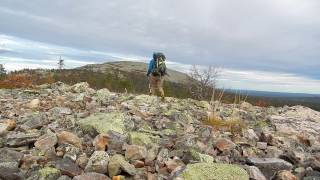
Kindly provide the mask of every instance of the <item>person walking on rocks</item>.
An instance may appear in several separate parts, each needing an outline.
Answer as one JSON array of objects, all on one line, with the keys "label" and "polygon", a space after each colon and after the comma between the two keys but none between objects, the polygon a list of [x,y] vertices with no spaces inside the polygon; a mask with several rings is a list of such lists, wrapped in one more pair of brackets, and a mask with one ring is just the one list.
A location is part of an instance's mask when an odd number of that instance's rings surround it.
[{"label": "person walking on rocks", "polygon": [[159,52],[155,52],[154,54],[153,52],[153,58],[149,63],[147,74],[149,81],[149,91],[151,95],[157,95],[157,91],[159,91],[161,97],[163,101],[165,96],[164,93],[163,86],[164,80],[164,76],[167,75],[166,65],[165,62],[166,58],[164,54]]}]

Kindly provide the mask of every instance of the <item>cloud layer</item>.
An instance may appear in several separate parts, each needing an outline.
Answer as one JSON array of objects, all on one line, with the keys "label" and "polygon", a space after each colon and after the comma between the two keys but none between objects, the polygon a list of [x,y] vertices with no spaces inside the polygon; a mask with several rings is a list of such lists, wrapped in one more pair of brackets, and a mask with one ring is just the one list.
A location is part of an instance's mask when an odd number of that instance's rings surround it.
[{"label": "cloud layer", "polygon": [[[72,0],[68,1],[62,0],[51,1],[47,0],[35,0],[31,1],[17,0],[2,0],[0,10],[0,34],[19,39],[20,45],[2,47],[1,44],[10,44],[10,42],[0,42],[0,54],[3,58],[21,58],[29,59],[56,60],[58,54],[75,61],[90,62],[99,62],[117,57],[146,59],[154,51],[162,51],[166,53],[170,61],[185,64],[215,65],[230,70],[230,85],[250,89],[264,89],[288,91],[319,92],[320,66],[320,10],[320,2],[316,0],[271,0],[267,1],[247,0],[240,1],[236,0],[174,0],[140,0],[136,1],[124,0],[111,1],[99,0]],[[32,47],[28,42],[42,42],[48,49],[41,47]],[[285,85],[288,81],[296,82],[297,85]],[[244,76],[248,79],[249,83],[245,80]],[[27,42],[27,47],[22,47]]]}]

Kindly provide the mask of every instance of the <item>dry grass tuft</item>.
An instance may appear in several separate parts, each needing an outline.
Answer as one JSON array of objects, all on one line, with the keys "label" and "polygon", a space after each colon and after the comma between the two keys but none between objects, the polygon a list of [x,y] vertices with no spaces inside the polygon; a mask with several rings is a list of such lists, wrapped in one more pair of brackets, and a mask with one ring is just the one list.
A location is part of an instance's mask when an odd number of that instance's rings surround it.
[{"label": "dry grass tuft", "polygon": [[234,119],[224,120],[216,116],[212,116],[212,113],[210,116],[209,114],[207,119],[203,121],[204,123],[205,124],[210,126],[217,130],[226,131],[228,131],[232,133],[233,134],[241,134],[243,130],[243,129],[247,128],[247,125],[242,120],[238,119]]},{"label": "dry grass tuft", "polygon": [[[221,101],[224,95],[224,90],[222,91],[217,95],[215,93],[215,87],[212,93],[212,97],[210,102],[211,108],[210,108],[206,118],[204,120],[203,118],[203,123],[212,127],[217,130],[228,131],[232,133],[233,135],[240,134],[242,133],[243,129],[247,128],[247,127],[246,123],[241,120],[241,117],[235,116],[227,120],[221,119],[216,113],[217,109],[222,105]],[[247,96],[243,97],[240,96],[242,95],[236,95],[234,99],[233,107],[232,111],[239,110],[235,104],[239,104],[247,99]],[[217,102],[215,99],[216,95],[218,98]]]}]

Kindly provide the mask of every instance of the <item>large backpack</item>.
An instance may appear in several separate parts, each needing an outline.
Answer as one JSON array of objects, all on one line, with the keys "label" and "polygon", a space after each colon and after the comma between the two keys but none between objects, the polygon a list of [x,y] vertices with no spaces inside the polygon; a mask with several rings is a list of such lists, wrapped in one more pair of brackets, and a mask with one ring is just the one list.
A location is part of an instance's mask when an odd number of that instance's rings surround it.
[{"label": "large backpack", "polygon": [[165,62],[166,58],[164,54],[162,53],[154,53],[153,57],[155,61],[155,68],[153,70],[152,74],[156,76],[164,76],[166,73],[166,66]]}]

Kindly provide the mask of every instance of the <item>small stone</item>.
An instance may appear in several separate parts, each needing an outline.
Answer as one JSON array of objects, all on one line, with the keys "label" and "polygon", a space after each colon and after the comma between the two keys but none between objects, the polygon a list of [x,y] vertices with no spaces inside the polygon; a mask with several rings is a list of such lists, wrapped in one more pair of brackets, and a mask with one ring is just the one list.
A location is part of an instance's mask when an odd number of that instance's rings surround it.
[{"label": "small stone", "polygon": [[79,175],[82,173],[82,170],[73,162],[69,159],[64,159],[57,161],[55,167],[60,170],[63,175],[66,175],[72,177]]},{"label": "small stone", "polygon": [[303,167],[299,167],[295,169],[294,172],[298,178],[302,179],[302,178],[305,174],[306,169]]},{"label": "small stone", "polygon": [[7,125],[3,123],[0,123],[0,136],[7,134],[8,130],[7,132]]},{"label": "small stone", "polygon": [[72,110],[70,108],[64,107],[55,107],[51,109],[50,108],[50,112],[54,113],[52,114],[63,115],[70,115],[72,114]]},{"label": "small stone", "polygon": [[113,175],[112,180],[125,180],[125,177],[120,175],[116,176],[114,176]]},{"label": "small stone", "polygon": [[251,164],[252,164],[259,168],[266,177],[267,178],[271,178],[274,174],[275,173],[281,170],[291,170],[293,166],[292,164],[288,162],[278,158],[257,158],[252,157],[248,158],[248,163]]},{"label": "small stone", "polygon": [[222,139],[218,139],[215,143],[215,146],[218,150],[222,152],[226,151],[230,151],[236,147],[236,145],[230,140],[224,138],[220,138]]},{"label": "small stone", "polygon": [[147,180],[157,180],[157,178],[155,174],[149,173],[147,175]]},{"label": "small stone", "polygon": [[247,171],[251,180],[266,180],[266,178],[258,168],[254,166],[246,166],[245,168]]},{"label": "small stone", "polygon": [[182,160],[178,159],[175,159],[167,161],[165,163],[166,167],[167,165],[168,171],[171,173],[172,172],[177,168],[181,166],[184,166],[184,162],[183,164]]},{"label": "small stone", "polygon": [[79,155],[80,149],[78,147],[68,144],[69,145],[65,146],[64,151],[65,152],[63,156],[63,158],[68,158],[72,160],[74,162],[76,161],[77,157],[78,153]]},{"label": "small stone", "polygon": [[103,173],[101,174],[107,173],[108,169],[109,155],[104,151],[95,151],[89,159],[89,160],[85,168],[85,172],[92,172]]},{"label": "small stone", "polygon": [[74,177],[73,180],[112,180],[109,177],[103,174],[93,172],[90,172],[77,176]]},{"label": "small stone", "polygon": [[146,164],[142,161],[138,160],[135,160],[131,163],[133,164],[135,168],[143,168],[145,165]]},{"label": "small stone", "polygon": [[247,136],[249,140],[259,141],[257,140],[259,140],[259,138],[253,129],[248,129],[247,132]]},{"label": "small stone", "polygon": [[63,132],[58,133],[58,143],[61,144],[68,143],[73,145],[79,148],[81,148],[82,141],[81,140],[78,136],[70,132],[65,131],[61,131]]},{"label": "small stone", "polygon": [[20,168],[24,170],[28,170],[32,168],[40,166],[48,162],[48,158],[44,156],[35,156],[28,154],[30,155],[24,155],[23,160],[22,158]]},{"label": "small stone", "polygon": [[85,153],[81,154],[83,155],[80,155],[76,161],[76,164],[83,169],[84,169],[87,164],[89,159]]},{"label": "small stone", "polygon": [[47,123],[45,118],[40,115],[33,115],[26,117],[26,121],[23,125],[24,129],[41,129],[39,128],[43,127],[43,125]]},{"label": "small stone", "polygon": [[58,140],[56,134],[55,134],[50,130],[48,130],[46,134],[42,136],[40,136],[34,144],[36,148],[40,150],[45,151],[53,147],[57,144]]},{"label": "small stone", "polygon": [[280,171],[275,174],[272,178],[271,180],[297,180],[299,179],[290,172],[291,171],[283,170],[285,171]]},{"label": "small stone", "polygon": [[257,142],[257,148],[262,150],[266,150],[267,148],[267,143],[265,142]]},{"label": "small stone", "polygon": [[19,168],[17,162],[0,162],[0,179],[9,180],[22,180],[24,179],[22,173]]},{"label": "small stone", "polygon": [[143,146],[133,145],[130,145],[126,146],[125,158],[129,160],[138,160],[145,159],[147,154],[147,149]]},{"label": "small stone", "polygon": [[72,180],[69,176],[63,175],[64,176],[60,176],[57,180]]},{"label": "small stone", "polygon": [[93,141],[93,146],[94,146],[96,151],[103,151],[107,150],[109,140],[109,136],[106,134],[100,134],[96,136]]},{"label": "small stone", "polygon": [[20,132],[17,133],[13,131],[7,135],[7,145],[11,146],[12,147],[17,147],[26,146],[30,144],[32,144],[40,137],[40,133],[36,131],[34,132],[28,132],[24,133]]},{"label": "small stone", "polygon": [[15,162],[19,163],[22,159],[24,155],[23,153],[12,150],[8,148],[1,148],[0,151],[0,162]]},{"label": "small stone", "polygon": [[30,101],[26,106],[30,109],[36,109],[40,107],[40,100],[38,99],[34,99]]},{"label": "small stone", "polygon": [[16,121],[9,119],[6,120],[2,122],[7,126],[6,130],[9,131],[11,131],[15,129],[16,127]]},{"label": "small stone", "polygon": [[271,158],[275,157],[278,158],[282,153],[283,155],[283,151],[280,149],[274,146],[267,146],[267,147],[266,151],[267,155],[266,157]]}]

